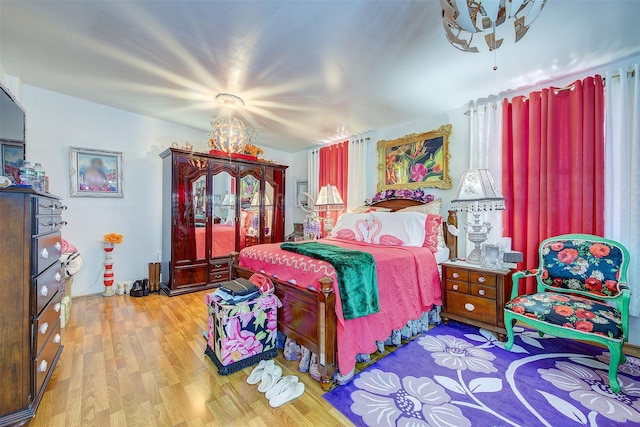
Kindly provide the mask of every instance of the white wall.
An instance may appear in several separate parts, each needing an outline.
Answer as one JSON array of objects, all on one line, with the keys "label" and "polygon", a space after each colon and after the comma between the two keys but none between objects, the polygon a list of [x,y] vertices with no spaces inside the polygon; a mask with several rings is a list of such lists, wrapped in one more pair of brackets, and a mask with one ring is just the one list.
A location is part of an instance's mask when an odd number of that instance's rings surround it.
[{"label": "white wall", "polygon": [[[101,241],[104,233],[115,232],[124,234],[124,242],[113,251],[115,280],[133,280],[147,277],[147,263],[158,260],[161,248],[161,160],[158,154],[176,141],[181,145],[188,140],[193,144],[196,151],[207,152],[208,133],[82,100],[24,84],[22,97],[27,119],[27,133],[26,156],[32,162],[41,162],[50,178],[50,192],[63,197],[68,209],[63,215],[68,224],[63,230],[63,237],[78,247],[84,259],[84,268],[74,277],[73,296],[103,292],[102,267],[103,256]],[[118,151],[123,152],[124,178],[124,198],[70,198],[69,169],[69,146]],[[285,165],[290,162],[291,154],[266,149],[264,157]],[[287,177],[287,190],[295,187]]]}]

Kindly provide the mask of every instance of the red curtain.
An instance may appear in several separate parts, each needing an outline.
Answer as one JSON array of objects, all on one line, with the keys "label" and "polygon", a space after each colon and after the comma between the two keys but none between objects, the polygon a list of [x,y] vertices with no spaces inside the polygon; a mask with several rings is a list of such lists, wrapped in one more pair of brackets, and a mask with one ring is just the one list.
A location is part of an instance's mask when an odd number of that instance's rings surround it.
[{"label": "red curtain", "polygon": [[[346,202],[348,183],[348,141],[321,148],[319,153],[320,157],[319,166],[319,187],[330,184],[336,186],[342,199]],[[340,212],[329,213],[332,217],[334,225],[335,225]]]},{"label": "red curtain", "polygon": [[[602,78],[597,76],[574,82],[569,88],[551,88],[531,93],[528,98],[522,96],[503,101],[503,189],[506,205],[504,213],[504,236],[511,236],[513,249],[523,252],[523,266],[530,269],[538,266],[538,245],[545,238],[564,233],[584,233],[602,236],[604,232],[604,94]],[[523,293],[535,292],[535,281],[528,281],[519,291]]]}]

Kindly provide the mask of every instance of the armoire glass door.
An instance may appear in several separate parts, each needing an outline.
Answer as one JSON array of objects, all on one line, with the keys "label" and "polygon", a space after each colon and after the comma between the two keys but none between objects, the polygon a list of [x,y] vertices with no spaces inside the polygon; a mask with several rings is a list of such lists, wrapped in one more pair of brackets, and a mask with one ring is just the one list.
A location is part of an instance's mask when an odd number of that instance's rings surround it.
[{"label": "armoire glass door", "polygon": [[254,199],[260,195],[260,183],[262,171],[260,167],[250,167],[240,171],[240,193],[239,206],[240,210],[239,223],[239,245],[240,249],[260,243],[259,231],[261,218],[260,213],[260,207],[256,204]]},{"label": "armoire glass door", "polygon": [[212,175],[212,202],[211,245],[211,258],[224,257],[228,257],[230,253],[236,251],[236,180],[229,171],[219,168],[214,168]]}]

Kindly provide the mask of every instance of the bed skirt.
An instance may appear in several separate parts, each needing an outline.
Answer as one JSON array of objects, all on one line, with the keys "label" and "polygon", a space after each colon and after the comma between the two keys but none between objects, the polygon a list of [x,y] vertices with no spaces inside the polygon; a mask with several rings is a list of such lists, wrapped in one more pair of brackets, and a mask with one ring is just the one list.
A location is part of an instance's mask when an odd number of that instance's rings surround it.
[{"label": "bed skirt", "polygon": [[[386,340],[376,342],[377,351],[382,354],[386,353],[385,346],[400,346],[403,340],[409,340],[416,336],[427,332],[430,325],[437,325],[442,322],[440,317],[441,307],[434,305],[430,311],[424,312],[417,320],[411,320],[401,329],[393,330]],[[311,377],[316,381],[320,381],[320,374],[318,370],[317,356],[301,345],[299,345],[293,340],[286,337],[278,331],[277,347],[283,350],[283,355],[285,360],[294,360],[299,361],[299,371],[304,373],[308,372]],[[341,385],[350,381],[355,373],[355,367],[348,375],[341,375],[337,369],[334,375],[334,383]],[[371,357],[370,354],[361,353],[357,355],[356,362],[369,362]]]}]

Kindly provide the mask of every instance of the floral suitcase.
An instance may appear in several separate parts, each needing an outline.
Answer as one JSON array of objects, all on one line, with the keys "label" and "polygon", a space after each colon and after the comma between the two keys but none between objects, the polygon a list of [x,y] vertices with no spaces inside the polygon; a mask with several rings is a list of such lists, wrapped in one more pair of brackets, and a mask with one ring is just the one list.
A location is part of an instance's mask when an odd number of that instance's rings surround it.
[{"label": "floral suitcase", "polygon": [[208,307],[208,323],[207,346],[205,352],[218,368],[218,373],[223,376],[255,364],[261,360],[274,358],[277,354],[276,340],[277,336],[277,309],[282,305],[276,295],[262,295],[255,299],[235,304],[228,304],[218,296],[213,293],[205,295],[205,302]]}]

